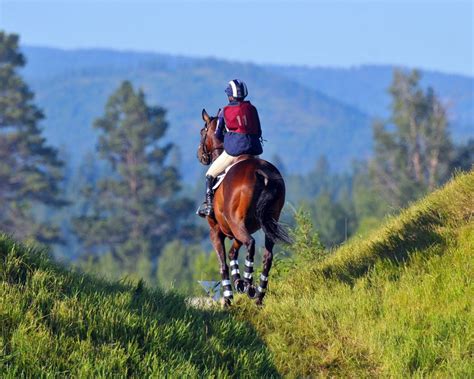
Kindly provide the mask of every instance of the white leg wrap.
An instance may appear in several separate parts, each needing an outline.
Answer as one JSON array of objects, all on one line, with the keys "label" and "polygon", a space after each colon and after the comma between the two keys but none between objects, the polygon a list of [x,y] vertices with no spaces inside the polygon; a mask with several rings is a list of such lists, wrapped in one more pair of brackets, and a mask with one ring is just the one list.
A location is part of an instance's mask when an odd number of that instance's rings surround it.
[{"label": "white leg wrap", "polygon": [[227,290],[223,292],[223,296],[227,298],[230,297],[231,297],[233,296],[233,292],[229,290]]},{"label": "white leg wrap", "polygon": [[231,285],[231,281],[229,280],[222,280],[222,286],[226,286]]},{"label": "white leg wrap", "polygon": [[263,281],[268,281],[268,277],[263,275],[264,274],[261,274],[260,279]]},{"label": "white leg wrap", "polygon": [[246,260],[245,261],[245,266],[249,267],[253,267],[254,266],[254,262]]},{"label": "white leg wrap", "polygon": [[238,260],[231,260],[229,264],[231,266],[238,265]]},{"label": "white leg wrap", "polygon": [[244,272],[243,276],[244,276],[245,279],[251,279],[252,277],[252,273]]},{"label": "white leg wrap", "polygon": [[258,286],[257,291],[261,293],[265,293],[266,291],[266,289],[265,289],[260,286]]},{"label": "white leg wrap", "polygon": [[240,273],[239,269],[234,269],[231,271],[231,275],[235,275],[240,274]]}]

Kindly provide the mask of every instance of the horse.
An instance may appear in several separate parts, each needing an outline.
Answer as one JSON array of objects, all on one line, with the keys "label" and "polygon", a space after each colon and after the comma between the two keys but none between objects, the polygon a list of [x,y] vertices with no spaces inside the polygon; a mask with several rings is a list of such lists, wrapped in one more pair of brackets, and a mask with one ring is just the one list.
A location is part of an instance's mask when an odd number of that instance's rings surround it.
[{"label": "horse", "polygon": [[[229,253],[230,272],[235,290],[240,293],[245,293],[260,306],[267,290],[269,273],[272,265],[274,244],[278,242],[292,243],[285,229],[278,221],[285,202],[285,184],[282,176],[276,167],[269,162],[254,156],[244,155],[239,157],[238,161],[228,169],[223,181],[215,191],[213,200],[214,214],[207,217],[210,230],[210,238],[218,257],[223,291],[224,305],[230,305],[233,298],[232,286],[229,277],[229,268],[226,262],[225,249],[225,237],[233,241]],[[224,150],[223,143],[214,135],[217,124],[217,117],[210,117],[204,108],[201,114],[205,124],[200,133],[201,137],[197,153],[198,159],[203,165],[210,165]],[[263,259],[263,268],[258,287],[253,284],[253,272],[255,249],[255,241],[252,234],[261,229],[265,234],[265,249]],[[243,244],[247,251],[244,271],[242,280],[240,276],[238,261],[239,250]]]}]

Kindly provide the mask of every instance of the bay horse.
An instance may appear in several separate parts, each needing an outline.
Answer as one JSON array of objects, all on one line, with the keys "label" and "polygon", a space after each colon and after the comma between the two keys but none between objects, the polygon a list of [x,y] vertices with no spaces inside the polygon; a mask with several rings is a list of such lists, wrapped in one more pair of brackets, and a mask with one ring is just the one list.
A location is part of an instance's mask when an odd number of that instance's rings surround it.
[{"label": "bay horse", "polygon": [[[232,286],[229,277],[229,268],[226,262],[225,247],[225,237],[233,240],[229,253],[230,272],[235,290],[240,293],[246,293],[251,298],[255,298],[257,304],[261,306],[268,284],[268,278],[273,258],[273,248],[276,242],[291,243],[290,238],[285,230],[278,221],[285,201],[285,183],[278,169],[270,163],[257,157],[244,155],[228,170],[224,179],[215,192],[213,201],[214,215],[206,217],[210,228],[210,238],[218,257],[225,305],[230,305],[233,297]],[[197,155],[200,162],[205,165],[211,164],[224,150],[223,143],[214,135],[218,118],[209,116],[204,108],[201,114],[205,124],[200,133],[201,137]],[[253,283],[253,272],[255,249],[255,240],[251,235],[260,229],[264,231],[265,239],[265,249],[263,259],[263,268],[258,288]],[[241,279],[238,264],[238,253],[242,245],[246,246],[247,253],[243,278]]]}]

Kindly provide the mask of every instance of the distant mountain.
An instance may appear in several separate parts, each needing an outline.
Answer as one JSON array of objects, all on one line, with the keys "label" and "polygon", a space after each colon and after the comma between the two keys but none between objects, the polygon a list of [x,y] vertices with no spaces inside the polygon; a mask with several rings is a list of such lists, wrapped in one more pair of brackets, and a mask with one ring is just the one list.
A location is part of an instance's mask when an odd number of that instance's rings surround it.
[{"label": "distant mountain", "polygon": [[[122,52],[107,50],[64,50],[26,46],[24,52],[28,61],[23,73],[37,95],[37,102],[44,109],[47,118],[44,123],[45,133],[52,143],[60,147],[75,166],[86,153],[94,148],[97,134],[92,127],[93,120],[102,114],[107,98],[125,78],[144,89],[149,103],[163,105],[168,111],[169,128],[168,139],[174,141],[180,148],[180,159],[183,176],[193,182],[203,170],[195,158],[202,120],[200,116],[203,106],[212,114],[225,104],[224,88],[229,78],[240,77],[249,83],[250,99],[258,106],[266,140],[264,157],[271,158],[275,154],[279,155],[289,171],[302,172],[311,168],[320,155],[326,155],[334,168],[340,170],[348,168],[353,159],[365,159],[371,155],[371,120],[374,115],[386,115],[384,92],[390,81],[391,68],[363,68],[368,82],[378,82],[371,87],[364,88],[362,77],[350,73],[354,70],[335,70],[333,75],[320,74],[331,69],[265,66],[212,59],[199,59],[150,53]],[[473,112],[472,97],[472,78],[447,75],[436,73],[426,77],[435,81],[431,84],[437,89],[436,83],[453,95],[454,107],[462,112],[457,118],[453,134],[465,138],[474,134],[467,120]],[[383,70],[384,84],[380,78],[379,70]]]},{"label": "distant mountain", "polygon": [[[387,89],[391,84],[394,66],[374,66],[368,65],[345,69],[317,67],[287,66],[267,66],[266,68],[274,73],[282,75],[301,84],[314,89],[356,108],[373,117],[379,117],[388,118],[390,111],[390,97]],[[447,106],[452,128],[453,137],[458,141],[462,140],[467,136],[474,136],[474,78],[460,75],[442,73],[430,71],[422,71],[422,86],[432,86]]]}]

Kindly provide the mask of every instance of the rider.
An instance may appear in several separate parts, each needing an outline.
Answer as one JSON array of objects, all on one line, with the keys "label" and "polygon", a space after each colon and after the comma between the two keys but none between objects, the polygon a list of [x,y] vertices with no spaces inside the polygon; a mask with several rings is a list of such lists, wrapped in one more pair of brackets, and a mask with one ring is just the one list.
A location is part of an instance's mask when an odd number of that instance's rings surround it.
[{"label": "rider", "polygon": [[198,211],[198,215],[202,217],[212,215],[213,211],[213,187],[215,179],[220,173],[224,172],[226,168],[236,162],[239,156],[245,154],[257,156],[263,152],[261,141],[262,133],[257,109],[248,101],[243,101],[248,93],[246,84],[242,80],[234,79],[229,82],[225,92],[228,96],[229,104],[219,112],[215,134],[218,139],[224,142],[224,150],[220,156],[212,163],[206,174],[206,200],[201,206]]}]

